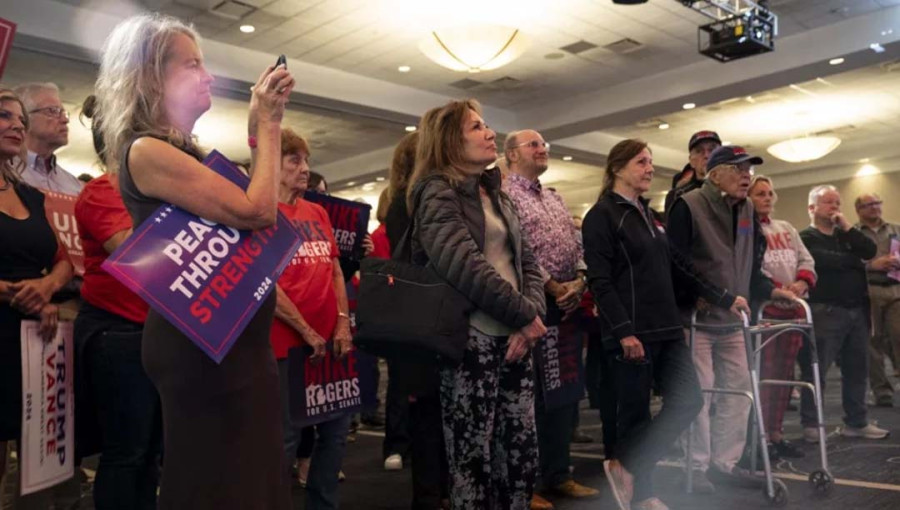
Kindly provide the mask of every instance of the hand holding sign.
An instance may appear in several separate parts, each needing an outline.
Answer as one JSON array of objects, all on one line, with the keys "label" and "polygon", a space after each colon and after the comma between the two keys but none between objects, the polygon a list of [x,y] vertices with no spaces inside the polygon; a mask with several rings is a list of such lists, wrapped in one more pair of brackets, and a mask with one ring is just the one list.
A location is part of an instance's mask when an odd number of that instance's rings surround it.
[{"label": "hand holding sign", "polygon": [[309,192],[304,195],[304,200],[321,205],[327,212],[334,231],[334,237],[338,245],[342,259],[358,260],[363,252],[363,242],[367,235],[368,223],[372,207],[368,204],[351,201],[314,192]]}]

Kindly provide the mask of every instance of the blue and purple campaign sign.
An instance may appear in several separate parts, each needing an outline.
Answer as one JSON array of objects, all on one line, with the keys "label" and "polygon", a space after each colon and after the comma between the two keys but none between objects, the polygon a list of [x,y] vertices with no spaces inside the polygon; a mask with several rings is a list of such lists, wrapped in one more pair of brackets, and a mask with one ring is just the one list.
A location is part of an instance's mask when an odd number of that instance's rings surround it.
[{"label": "blue and purple campaign sign", "polygon": [[[274,287],[276,281],[300,245],[299,236],[286,218],[279,212],[276,225],[262,230],[240,230],[206,220],[173,205],[163,205],[134,232],[102,265],[105,270],[137,294],[219,364]],[[243,189],[249,185],[249,179],[221,154],[214,150],[203,163]]]},{"label": "blue and purple campaign sign", "polygon": [[565,321],[558,325],[548,325],[546,334],[534,349],[535,363],[544,399],[545,410],[556,409],[580,401],[584,393],[584,378],[582,356],[583,335],[572,321]]},{"label": "blue and purple campaign sign", "polygon": [[331,222],[335,239],[339,249],[341,258],[359,260],[362,254],[362,242],[367,233],[369,219],[371,212],[371,206],[367,204],[343,199],[314,192],[309,192],[304,195],[304,200],[315,203],[323,207],[328,214]]},{"label": "blue and purple campaign sign", "polygon": [[291,420],[294,425],[304,427],[326,422],[345,414],[353,414],[377,406],[376,396],[377,384],[376,378],[377,364],[375,357],[355,349],[351,351],[342,359],[338,359],[333,356],[333,341],[327,344],[325,356],[317,363],[312,363],[309,358],[307,349],[302,347],[291,348],[288,352],[289,408]]}]

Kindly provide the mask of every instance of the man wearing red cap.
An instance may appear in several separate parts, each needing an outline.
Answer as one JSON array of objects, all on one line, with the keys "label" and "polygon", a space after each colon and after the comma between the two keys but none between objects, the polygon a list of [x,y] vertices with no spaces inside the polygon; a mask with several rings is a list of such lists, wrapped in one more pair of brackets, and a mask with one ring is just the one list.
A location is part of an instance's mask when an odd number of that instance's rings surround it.
[{"label": "man wearing red cap", "polygon": [[715,131],[704,130],[696,133],[689,140],[689,162],[680,173],[673,177],[672,189],[668,193],[665,200],[664,212],[666,216],[677,198],[690,191],[700,188],[706,176],[708,159],[712,152],[722,145],[719,135]]}]

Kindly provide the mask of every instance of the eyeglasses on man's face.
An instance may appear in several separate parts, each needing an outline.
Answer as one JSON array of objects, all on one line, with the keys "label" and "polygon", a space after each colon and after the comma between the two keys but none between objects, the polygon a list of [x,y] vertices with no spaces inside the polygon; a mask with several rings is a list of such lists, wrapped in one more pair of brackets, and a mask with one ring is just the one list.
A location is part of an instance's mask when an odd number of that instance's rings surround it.
[{"label": "eyeglasses on man's face", "polygon": [[857,207],[860,209],[868,208],[872,207],[881,206],[884,202],[879,200],[880,201],[874,201],[870,202],[862,203]]},{"label": "eyeglasses on man's face", "polygon": [[68,111],[64,108],[57,106],[48,106],[50,107],[39,108],[29,111],[29,113],[40,113],[52,118],[69,120],[69,115]]},{"label": "eyeglasses on man's face", "polygon": [[532,149],[537,149],[542,148],[547,151],[551,150],[550,149],[550,144],[547,142],[536,140],[521,143],[515,146],[518,147],[516,148],[526,146]]},{"label": "eyeglasses on man's face", "polygon": [[747,163],[740,163],[736,164],[730,164],[726,166],[732,171],[739,174],[746,174],[753,175],[754,168],[751,164]]}]

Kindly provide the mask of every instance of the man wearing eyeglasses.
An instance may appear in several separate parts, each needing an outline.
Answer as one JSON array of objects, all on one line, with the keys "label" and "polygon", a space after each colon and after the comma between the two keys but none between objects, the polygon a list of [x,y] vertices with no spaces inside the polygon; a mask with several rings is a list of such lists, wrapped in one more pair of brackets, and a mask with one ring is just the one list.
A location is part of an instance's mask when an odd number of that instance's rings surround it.
[{"label": "man wearing eyeglasses", "polygon": [[[710,155],[707,163],[708,173],[701,187],[679,197],[669,211],[668,234],[671,247],[691,259],[698,273],[702,274],[712,283],[737,295],[759,300],[796,298],[792,292],[778,288],[761,271],[767,243],[751,202],[747,200],[753,167],[763,163],[762,158],[750,155],[741,147],[728,145],[718,148]],[[737,465],[744,448],[750,403],[744,398],[721,394],[707,398],[693,429],[691,467],[693,471],[694,493],[710,493],[715,491],[714,483],[745,485],[757,482],[750,472]],[[693,337],[693,360],[701,387],[746,391],[750,389],[750,379],[741,319],[728,311],[711,307],[695,296],[682,293],[677,298],[687,323],[695,311],[698,326]],[[709,414],[711,398],[716,400],[714,417]],[[687,288],[676,280],[676,286]]]},{"label": "man wearing eyeglasses", "polygon": [[693,134],[689,141],[689,162],[680,173],[673,177],[672,189],[666,194],[664,209],[666,215],[677,198],[693,190],[701,187],[707,173],[707,161],[713,151],[722,145],[721,139],[715,131],[704,130]]},{"label": "man wearing eyeglasses", "polygon": [[26,146],[28,150],[27,165],[22,175],[23,181],[37,188],[72,195],[78,195],[84,185],[72,174],[60,167],[54,154],[59,149],[68,144],[68,130],[69,116],[60,99],[58,87],[52,83],[30,83],[18,87],[15,91],[22,100],[28,113],[30,125],[26,135]]},{"label": "man wearing eyeglasses", "polygon": [[886,222],[882,217],[882,200],[876,193],[860,195],[854,202],[859,221],[856,227],[877,245],[876,257],[866,263],[873,329],[869,351],[870,366],[869,371],[870,385],[875,397],[877,407],[893,407],[894,389],[885,371],[884,362],[885,355],[891,359],[896,375],[900,375],[900,279],[900,257],[895,249],[892,254],[891,245],[900,243],[900,226]]},{"label": "man wearing eyeglasses", "polygon": [[[558,342],[570,346],[577,341],[579,354],[583,340],[574,316],[579,312],[582,295],[586,288],[582,244],[563,199],[554,191],[542,185],[540,178],[548,168],[550,147],[538,132],[531,130],[511,132],[504,143],[504,155],[509,171],[501,187],[516,206],[523,234],[538,262],[544,283],[548,307],[546,326],[557,333]],[[569,470],[569,450],[578,402],[550,407],[539,390],[535,407],[542,483],[546,489],[564,497],[579,498],[596,497],[599,492],[574,481]],[[550,503],[535,494],[531,504],[533,510],[553,508]],[[537,367],[535,371],[541,387],[551,384]]]}]

